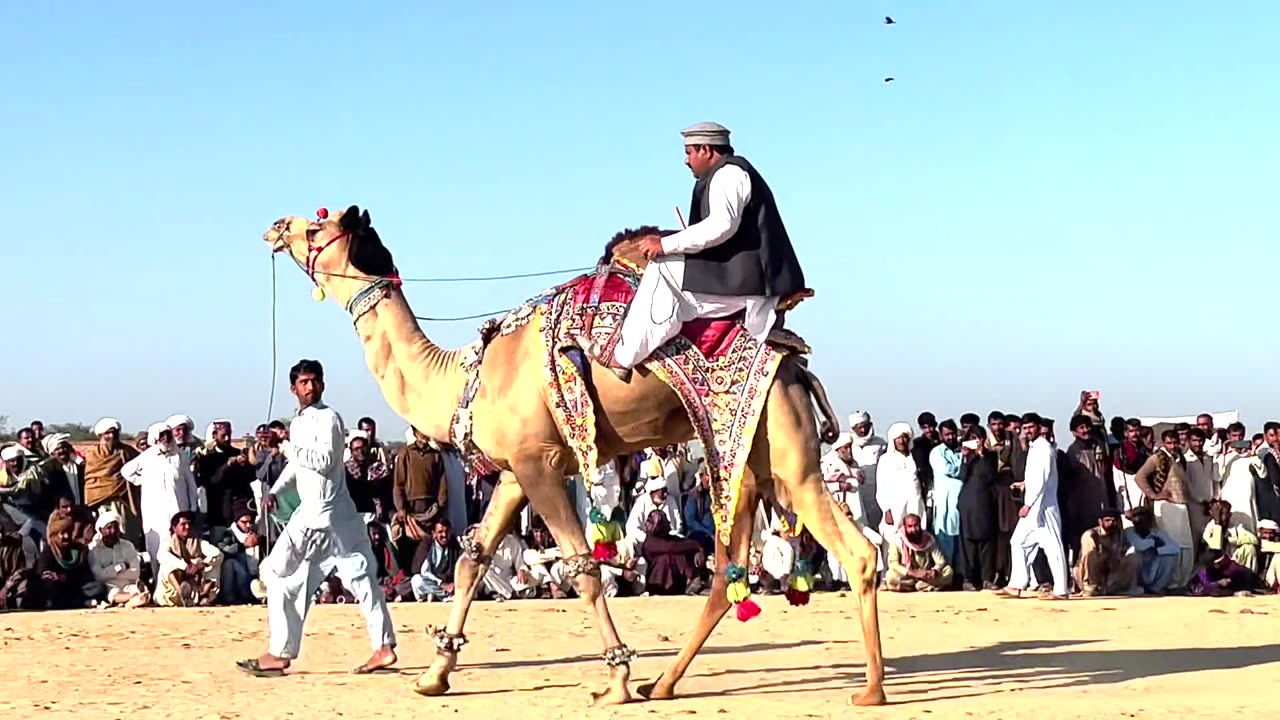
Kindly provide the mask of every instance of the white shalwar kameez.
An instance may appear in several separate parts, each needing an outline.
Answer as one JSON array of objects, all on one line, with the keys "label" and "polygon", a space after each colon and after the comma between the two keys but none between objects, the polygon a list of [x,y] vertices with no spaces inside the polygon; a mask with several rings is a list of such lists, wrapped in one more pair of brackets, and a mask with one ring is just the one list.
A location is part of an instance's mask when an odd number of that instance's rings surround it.
[{"label": "white shalwar kameez", "polygon": [[1041,437],[1032,442],[1028,450],[1025,478],[1024,503],[1029,512],[1019,520],[1013,532],[1011,543],[1012,568],[1009,588],[1016,590],[1027,590],[1031,582],[1031,568],[1038,548],[1044,550],[1053,578],[1053,593],[1062,598],[1069,594],[1067,569],[1062,539],[1061,517],[1057,499],[1058,477],[1054,447],[1046,438]]},{"label": "white shalwar kameez", "polygon": [[[894,447],[890,447],[880,458],[877,465],[876,503],[883,512],[878,532],[882,539],[880,565],[887,568],[887,551],[891,544],[899,544],[898,528],[906,515],[914,514],[923,518],[925,507],[916,465],[909,453],[901,453]],[[896,434],[891,427],[890,436]]]},{"label": "white shalwar kameez", "polygon": [[188,463],[183,460],[183,453],[171,443],[167,445],[159,445],[159,434],[170,428],[163,424],[154,424],[148,430],[149,448],[122,467],[121,474],[128,482],[141,488],[140,513],[148,556],[154,574],[158,572],[160,546],[169,542],[171,520],[177,513],[185,511],[198,512],[198,489]]},{"label": "white shalwar kameez", "polygon": [[747,331],[759,341],[764,341],[775,323],[778,298],[759,296],[726,296],[683,291],[684,255],[697,253],[724,243],[736,233],[743,219],[742,213],[751,196],[751,181],[746,171],[736,165],[724,165],[715,172],[708,185],[709,212],[705,219],[662,240],[662,255],[651,260],[645,269],[621,328],[614,354],[615,363],[627,369],[636,366],[680,331],[684,323],[700,318],[727,317],[744,310],[743,323]]},{"label": "white shalwar kameez", "polygon": [[1256,534],[1257,528],[1256,489],[1254,483],[1254,473],[1265,475],[1265,469],[1261,461],[1256,456],[1243,454],[1236,450],[1228,448],[1218,459],[1221,464],[1220,476],[1221,484],[1219,497],[1231,504],[1232,515],[1231,520],[1232,525],[1241,524],[1250,532]]},{"label": "white shalwar kameez", "polygon": [[528,547],[518,534],[512,532],[505,535],[492,555],[490,564],[483,579],[484,586],[488,592],[504,600],[512,599],[516,594],[525,592],[529,587],[522,577],[521,571],[528,573],[529,569],[524,557]]},{"label": "white shalwar kameez", "polygon": [[372,576],[377,566],[365,525],[348,492],[342,458],[345,436],[342,418],[328,406],[319,405],[301,409],[289,427],[291,443],[286,454],[288,464],[271,490],[273,496],[292,488],[298,496],[298,506],[286,524],[279,539],[261,567],[261,578],[267,587],[270,636],[269,653],[277,658],[294,659],[299,653],[304,621],[316,591],[324,579],[334,573],[356,600],[365,619],[370,645],[375,651],[384,646],[396,646],[393,624],[382,591],[376,587]]}]

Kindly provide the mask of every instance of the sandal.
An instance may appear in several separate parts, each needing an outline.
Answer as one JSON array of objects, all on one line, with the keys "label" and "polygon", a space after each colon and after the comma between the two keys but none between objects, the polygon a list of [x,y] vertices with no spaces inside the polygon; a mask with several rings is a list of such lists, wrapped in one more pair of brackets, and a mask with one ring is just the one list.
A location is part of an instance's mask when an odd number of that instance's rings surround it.
[{"label": "sandal", "polygon": [[236,661],[236,667],[241,671],[254,677],[267,678],[282,677],[284,674],[284,670],[280,668],[262,668],[257,657],[244,660]]}]

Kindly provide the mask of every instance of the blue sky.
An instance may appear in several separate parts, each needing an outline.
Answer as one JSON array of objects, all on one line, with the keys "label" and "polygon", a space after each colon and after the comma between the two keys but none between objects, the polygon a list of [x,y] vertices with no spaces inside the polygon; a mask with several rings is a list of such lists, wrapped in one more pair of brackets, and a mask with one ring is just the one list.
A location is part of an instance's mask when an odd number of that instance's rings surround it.
[{"label": "blue sky", "polygon": [[[1099,388],[1107,414],[1167,414],[1239,408],[1252,427],[1279,413],[1269,358],[1278,349],[1267,328],[1274,300],[1275,169],[1280,163],[1274,127],[1280,103],[1280,6],[1262,2],[1013,2],[916,3],[884,0],[858,3],[526,3],[496,11],[492,4],[279,2],[14,4],[0,29],[0,78],[5,89],[0,211],[6,219],[1,266],[12,325],[0,357],[0,412],[15,422],[121,418],[130,429],[181,411],[204,423],[224,415],[245,429],[265,414],[270,378],[270,263],[260,235],[276,217],[353,204],[368,208],[405,276],[517,273],[589,264],[619,227],[674,222],[672,206],[686,206],[692,180],[682,163],[679,129],[702,120],[719,120],[770,182],[816,295],[788,319],[815,347],[814,363],[841,411],[870,410],[880,430],[927,407],[942,416],[998,408],[1066,416],[1082,388]],[[329,399],[349,420],[371,413],[394,435],[403,427],[380,398],[343,310],[311,302],[305,277],[292,264],[279,266],[280,377],[296,357],[319,357],[329,369]],[[555,279],[410,287],[408,298],[420,315],[463,315],[517,304]],[[426,333],[447,347],[471,341],[477,322],[429,325]],[[275,415],[289,411],[281,380]]]}]

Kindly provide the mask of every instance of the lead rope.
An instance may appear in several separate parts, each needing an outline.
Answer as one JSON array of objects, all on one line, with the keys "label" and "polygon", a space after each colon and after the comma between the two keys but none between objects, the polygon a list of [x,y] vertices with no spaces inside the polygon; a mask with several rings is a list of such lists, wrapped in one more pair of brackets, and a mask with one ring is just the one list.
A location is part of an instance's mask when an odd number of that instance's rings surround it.
[{"label": "lead rope", "polygon": [[[270,306],[271,324],[271,377],[268,406],[265,422],[270,423],[273,415],[275,393],[276,389],[278,365],[277,340],[277,277],[276,254],[272,252],[271,259],[271,302]],[[271,535],[272,525],[272,517],[262,508],[257,508],[262,515],[263,535],[265,543],[265,552],[260,551],[264,563],[272,547]],[[263,498],[269,491],[270,487],[263,487]]]}]

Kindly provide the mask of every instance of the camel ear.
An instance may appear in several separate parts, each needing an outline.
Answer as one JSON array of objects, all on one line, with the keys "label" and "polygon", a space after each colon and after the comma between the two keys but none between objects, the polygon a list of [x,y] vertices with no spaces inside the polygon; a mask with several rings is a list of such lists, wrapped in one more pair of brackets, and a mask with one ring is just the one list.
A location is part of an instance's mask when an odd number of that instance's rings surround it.
[{"label": "camel ear", "polygon": [[371,226],[371,218],[369,213],[366,208],[361,215],[361,219],[363,226],[367,228]]},{"label": "camel ear", "polygon": [[342,230],[349,233],[353,233],[361,229],[360,220],[361,220],[360,209],[355,205],[351,205],[343,214],[341,221],[341,226]]}]

